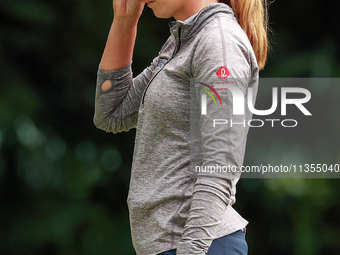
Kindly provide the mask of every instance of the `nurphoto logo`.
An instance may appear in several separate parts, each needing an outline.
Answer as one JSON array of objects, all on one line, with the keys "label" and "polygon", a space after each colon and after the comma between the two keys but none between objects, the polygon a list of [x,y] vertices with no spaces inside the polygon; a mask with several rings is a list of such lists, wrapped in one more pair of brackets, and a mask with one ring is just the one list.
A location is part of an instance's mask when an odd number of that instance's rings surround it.
[{"label": "nurphoto logo", "polygon": [[[247,87],[247,96],[244,95],[241,89],[237,86],[235,81],[224,81],[209,84],[201,82],[196,82],[197,88],[207,93],[201,93],[201,115],[207,115],[208,111],[207,94],[211,98],[216,106],[224,104],[222,94],[231,93],[232,99],[232,111],[233,115],[245,115],[245,106],[253,114],[261,116],[267,116],[272,114],[277,110],[279,103],[279,98],[280,100],[281,116],[287,116],[287,105],[293,105],[299,109],[305,116],[310,116],[312,115],[303,104],[305,104],[310,101],[311,97],[310,91],[304,88],[296,87],[280,87],[280,99],[278,93],[279,87],[272,87],[272,104],[269,109],[261,110],[255,108],[253,96],[254,95],[253,87]],[[278,119],[252,119],[248,121],[240,122],[245,125],[247,124],[251,127],[262,127],[265,122],[270,122],[272,127],[274,127],[275,122],[281,122],[282,127],[295,127],[299,123],[294,119],[286,119],[282,120]],[[213,128],[217,125],[233,124],[232,119],[229,120],[225,119],[213,119]],[[217,72],[217,75],[222,75],[229,76],[229,70],[222,66]],[[299,98],[290,98],[289,95],[292,94],[299,95]],[[222,91],[221,95],[219,95],[218,91]],[[219,100],[219,104],[215,98],[215,97]]]}]

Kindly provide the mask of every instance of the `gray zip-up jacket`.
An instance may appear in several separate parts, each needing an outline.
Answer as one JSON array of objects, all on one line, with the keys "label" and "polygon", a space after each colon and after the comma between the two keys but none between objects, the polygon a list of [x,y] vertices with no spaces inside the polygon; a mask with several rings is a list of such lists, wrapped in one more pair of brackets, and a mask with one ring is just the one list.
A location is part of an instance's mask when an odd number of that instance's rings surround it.
[{"label": "gray zip-up jacket", "polygon": [[[229,234],[245,227],[249,223],[235,211],[232,206],[235,201],[236,185],[238,178],[232,178],[222,173],[195,172],[190,166],[191,155],[190,150],[190,86],[194,86],[190,79],[197,81],[224,80],[217,75],[218,70],[225,65],[230,72],[229,78],[243,78],[246,82],[236,84],[242,91],[247,102],[247,87],[252,86],[255,99],[257,89],[258,67],[252,47],[246,35],[239,25],[230,7],[225,4],[214,3],[205,7],[190,24],[180,21],[173,21],[170,26],[171,35],[149,67],[133,79],[131,65],[112,71],[98,70],[94,122],[97,127],[106,131],[115,133],[137,128],[129,192],[127,201],[129,209],[133,245],[138,255],[153,255],[169,250],[177,248],[177,255],[206,254],[212,240]],[[227,92],[220,96],[225,103],[223,108],[218,108],[208,101],[208,115],[202,115],[198,122],[197,130],[200,130],[199,165],[204,166],[213,164],[240,167],[243,162],[248,127],[240,124],[232,127],[225,125],[212,128],[211,118],[232,119],[239,122],[251,120],[251,113],[246,109],[245,116],[232,116],[232,95]],[[105,80],[111,80],[113,85],[108,91],[102,91],[100,87]],[[197,98],[201,97],[202,90],[197,90]]]}]

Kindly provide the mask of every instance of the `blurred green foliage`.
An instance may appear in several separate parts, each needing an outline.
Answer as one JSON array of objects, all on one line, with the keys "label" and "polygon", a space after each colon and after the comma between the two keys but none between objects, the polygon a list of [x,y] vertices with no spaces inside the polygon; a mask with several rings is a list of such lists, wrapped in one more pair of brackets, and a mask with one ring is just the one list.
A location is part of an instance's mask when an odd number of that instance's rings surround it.
[{"label": "blurred green foliage", "polygon": [[[134,132],[111,135],[96,129],[92,123],[96,73],[112,18],[111,1],[79,0],[30,0],[15,0],[1,3],[0,8],[0,244],[0,255],[108,254],[129,255],[134,254],[130,234],[126,202],[133,146]],[[339,179],[242,179],[238,186],[238,200],[235,207],[250,223],[247,236],[251,254],[335,255],[340,253],[340,204]],[[286,0],[274,2],[269,10],[271,25],[274,32],[272,39],[273,43],[266,70],[261,73],[262,77],[340,77],[340,35],[334,24],[339,24],[339,2],[301,1]],[[300,129],[295,133],[286,133],[281,129],[251,130],[245,162],[249,165],[272,159],[276,162],[288,162],[293,159],[305,163],[339,163],[340,155],[338,87],[325,89],[315,86],[310,89],[322,99],[323,105],[318,105],[316,100],[311,106],[317,116],[322,116],[325,121],[318,124],[310,121],[305,123],[305,129]],[[150,63],[169,34],[166,20],[158,20],[147,8],[140,21],[133,64],[134,72],[138,73]],[[271,87],[260,87],[258,105],[265,107],[270,104]]]}]

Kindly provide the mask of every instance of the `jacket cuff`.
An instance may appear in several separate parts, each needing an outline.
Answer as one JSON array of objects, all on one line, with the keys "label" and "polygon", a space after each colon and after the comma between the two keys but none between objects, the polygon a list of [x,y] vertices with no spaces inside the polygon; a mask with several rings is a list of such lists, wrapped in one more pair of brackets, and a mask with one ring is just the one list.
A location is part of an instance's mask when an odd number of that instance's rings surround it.
[{"label": "jacket cuff", "polygon": [[118,80],[127,73],[131,71],[131,69],[132,61],[130,64],[121,68],[115,70],[109,71],[107,71],[101,68],[100,65],[99,63],[99,65],[97,74],[100,78],[108,80]]}]

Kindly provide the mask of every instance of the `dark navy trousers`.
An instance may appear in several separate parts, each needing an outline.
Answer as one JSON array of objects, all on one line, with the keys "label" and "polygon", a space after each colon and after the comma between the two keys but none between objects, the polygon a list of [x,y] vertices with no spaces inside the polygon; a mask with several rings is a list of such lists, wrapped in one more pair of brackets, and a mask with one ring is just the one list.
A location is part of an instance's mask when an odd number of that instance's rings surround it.
[{"label": "dark navy trousers", "polygon": [[[213,241],[206,255],[247,255],[248,253],[248,247],[247,243],[245,239],[245,234],[243,230],[240,230],[233,233],[223,237],[213,240]],[[158,254],[161,255],[176,255],[176,249],[168,251]]]}]

